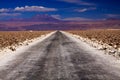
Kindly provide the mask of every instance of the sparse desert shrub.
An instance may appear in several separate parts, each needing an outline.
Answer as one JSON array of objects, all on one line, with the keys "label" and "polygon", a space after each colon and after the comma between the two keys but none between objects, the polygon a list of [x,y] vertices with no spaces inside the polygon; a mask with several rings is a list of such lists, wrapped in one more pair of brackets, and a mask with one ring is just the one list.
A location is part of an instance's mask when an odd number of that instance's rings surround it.
[{"label": "sparse desert shrub", "polygon": [[119,30],[115,29],[117,30],[86,30],[82,31],[84,30],[80,31],[81,30],[77,31],[68,31],[73,34],[80,35],[82,37],[91,39],[95,39],[101,42],[101,43],[105,43],[108,44],[108,45],[113,47],[117,49],[120,48],[120,30],[118,29]]},{"label": "sparse desert shrub", "polygon": [[[1,31],[0,34],[0,48],[4,48],[10,46],[18,44],[16,45],[23,45],[19,42],[24,42],[26,40],[30,40],[37,37],[40,37],[41,35],[49,33],[51,31]],[[11,47],[10,48],[13,52],[15,49]]]}]

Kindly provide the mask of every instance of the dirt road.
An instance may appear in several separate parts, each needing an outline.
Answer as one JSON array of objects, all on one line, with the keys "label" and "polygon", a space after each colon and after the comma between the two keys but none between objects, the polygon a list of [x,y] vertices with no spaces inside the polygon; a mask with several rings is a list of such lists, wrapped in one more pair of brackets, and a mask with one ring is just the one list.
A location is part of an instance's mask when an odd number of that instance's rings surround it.
[{"label": "dirt road", "polygon": [[[111,67],[107,64],[106,65],[107,61],[103,61],[101,57],[100,59],[98,55],[99,61],[97,59],[94,54],[86,48],[83,47],[82,42],[81,43],[81,44],[75,41],[72,37],[73,36],[68,36],[64,33],[57,31],[59,32],[56,32],[38,44],[35,45],[30,47],[29,49],[23,52],[18,56],[7,64],[4,68],[0,69],[0,80],[120,80],[120,76],[114,73],[115,70],[116,71],[120,71],[119,69],[115,69]],[[113,71],[109,69],[113,69],[114,71]]]}]

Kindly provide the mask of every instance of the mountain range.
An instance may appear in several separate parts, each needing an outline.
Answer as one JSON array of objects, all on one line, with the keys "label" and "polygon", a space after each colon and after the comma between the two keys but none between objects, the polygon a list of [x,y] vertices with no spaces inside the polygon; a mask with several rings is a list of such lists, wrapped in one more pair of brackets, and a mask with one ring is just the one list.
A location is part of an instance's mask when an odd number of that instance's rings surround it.
[{"label": "mountain range", "polygon": [[30,18],[25,19],[21,18],[18,18],[10,19],[6,21],[1,21],[0,24],[0,31],[14,31],[19,30],[17,31],[24,30],[80,30],[95,29],[120,29],[120,20],[118,19],[116,19],[110,18],[103,21],[76,21],[78,22],[74,21],[63,21],[55,18],[51,16],[44,14],[46,15],[37,14],[39,15],[36,15]]},{"label": "mountain range", "polygon": [[30,18],[14,18],[7,20],[10,21],[20,21],[23,22],[21,21],[26,22],[58,22],[62,20],[60,20],[55,18],[49,15],[45,14],[38,14]]}]

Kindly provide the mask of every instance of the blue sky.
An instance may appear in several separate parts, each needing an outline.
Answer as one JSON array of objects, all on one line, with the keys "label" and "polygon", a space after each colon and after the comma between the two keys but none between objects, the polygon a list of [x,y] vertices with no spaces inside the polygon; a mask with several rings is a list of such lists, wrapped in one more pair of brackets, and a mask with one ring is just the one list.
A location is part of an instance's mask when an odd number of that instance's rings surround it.
[{"label": "blue sky", "polygon": [[66,20],[96,20],[108,18],[120,18],[120,1],[118,0],[3,0],[1,1],[0,2],[0,20],[2,20],[10,18],[28,18],[34,16],[32,15],[41,14],[47,14],[59,19]]}]

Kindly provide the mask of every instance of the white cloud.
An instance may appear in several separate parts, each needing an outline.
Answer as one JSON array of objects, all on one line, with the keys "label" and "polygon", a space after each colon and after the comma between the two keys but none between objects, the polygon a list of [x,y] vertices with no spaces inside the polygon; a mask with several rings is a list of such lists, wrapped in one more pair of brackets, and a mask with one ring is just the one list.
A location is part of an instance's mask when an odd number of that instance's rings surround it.
[{"label": "white cloud", "polygon": [[92,10],[96,10],[96,8],[94,7],[89,7],[91,8],[87,8],[77,9],[74,11],[80,12],[84,12]]},{"label": "white cloud", "polygon": [[108,17],[116,17],[114,18],[119,17],[120,17],[120,14],[104,14]]},{"label": "white cloud", "polygon": [[86,8],[81,9],[77,10],[79,12],[85,12],[89,9]]},{"label": "white cloud", "polygon": [[92,19],[80,17],[71,17],[69,18],[65,18],[62,20],[74,21],[90,21],[94,19]]},{"label": "white cloud", "polygon": [[20,16],[22,14],[20,13],[0,13],[0,16],[4,17],[9,16]]},{"label": "white cloud", "polygon": [[23,7],[17,7],[13,9],[11,8],[2,8],[0,9],[0,13],[10,12],[19,11],[23,11],[26,12],[24,11],[33,12],[44,12],[57,11],[57,9],[55,8],[51,8],[40,6],[25,6]]},{"label": "white cloud", "polygon": [[26,6],[24,7],[17,7],[13,10],[16,11],[23,11],[36,12],[46,12],[53,11],[57,11],[57,9],[55,8],[49,8],[41,6]]},{"label": "white cloud", "polygon": [[1,7],[0,12],[9,12],[9,9],[2,8]]},{"label": "white cloud", "polygon": [[58,15],[50,15],[53,17],[57,19],[61,19],[61,16],[57,14]]},{"label": "white cloud", "polygon": [[63,1],[68,3],[72,3],[82,5],[94,5],[96,4],[89,3],[82,0],[60,0],[58,1]]},{"label": "white cloud", "polygon": [[[74,17],[62,18],[61,15],[57,14],[55,15],[50,15],[53,17],[60,20],[67,21],[93,21],[94,19],[87,18],[81,17]],[[97,19],[96,18],[96,20],[97,20]]]}]

